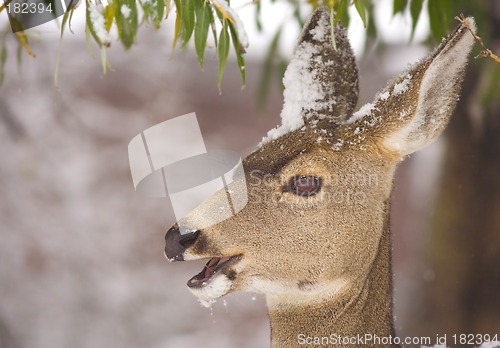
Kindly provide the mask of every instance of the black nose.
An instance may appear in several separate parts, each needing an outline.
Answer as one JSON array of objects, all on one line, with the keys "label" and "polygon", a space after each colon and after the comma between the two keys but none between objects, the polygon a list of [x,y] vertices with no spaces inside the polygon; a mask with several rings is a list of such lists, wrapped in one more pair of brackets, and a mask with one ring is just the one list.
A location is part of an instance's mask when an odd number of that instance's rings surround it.
[{"label": "black nose", "polygon": [[184,261],[183,254],[186,249],[193,245],[198,236],[200,232],[199,230],[182,234],[181,235],[180,230],[177,224],[174,224],[168,231],[165,236],[165,254],[169,261]]}]

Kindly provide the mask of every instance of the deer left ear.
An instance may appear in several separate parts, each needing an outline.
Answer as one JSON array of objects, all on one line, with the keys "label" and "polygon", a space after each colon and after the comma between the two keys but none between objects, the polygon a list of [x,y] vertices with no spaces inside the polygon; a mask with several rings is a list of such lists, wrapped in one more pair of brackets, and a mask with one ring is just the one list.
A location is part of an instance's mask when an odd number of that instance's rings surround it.
[{"label": "deer left ear", "polygon": [[[378,93],[373,103],[367,104],[354,114],[347,122],[359,128],[389,150],[403,156],[410,154],[433,142],[446,126],[458,100],[461,85],[468,56],[474,41],[466,26],[462,24],[455,29],[437,48],[432,54],[402,74],[390,83],[382,92]],[[475,32],[474,18],[468,18],[464,21],[470,29]]]}]

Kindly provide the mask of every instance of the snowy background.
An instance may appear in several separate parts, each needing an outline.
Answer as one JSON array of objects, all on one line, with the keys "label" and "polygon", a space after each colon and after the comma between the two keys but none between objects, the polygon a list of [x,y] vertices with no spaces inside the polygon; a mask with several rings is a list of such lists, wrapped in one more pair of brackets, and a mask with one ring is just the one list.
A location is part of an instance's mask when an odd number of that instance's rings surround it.
[{"label": "snowy background", "polygon": [[[251,152],[266,133],[279,122],[282,98],[279,88],[273,87],[266,112],[258,112],[255,105],[257,85],[261,70],[259,61],[265,46],[256,44],[247,68],[249,86],[242,91],[236,64],[228,64],[220,96],[216,84],[216,64],[212,57],[203,72],[199,71],[193,53],[178,51],[171,57],[169,38],[144,27],[134,48],[126,53],[117,45],[108,52],[113,71],[102,77],[99,59],[91,59],[82,36],[65,40],[60,71],[60,89],[54,88],[52,79],[58,41],[56,27],[42,32],[43,41],[34,45],[37,59],[25,57],[19,74],[12,51],[6,67],[7,76],[0,93],[0,275],[0,348],[91,348],[118,347],[122,348],[265,347],[269,345],[269,330],[263,298],[249,294],[233,294],[209,309],[202,308],[185,286],[186,281],[201,269],[203,262],[169,264],[163,256],[164,234],[174,220],[168,201],[142,197],[134,192],[129,170],[127,146],[130,139],[144,129],[167,119],[195,111],[208,149],[222,148],[237,151],[243,156]],[[423,269],[419,262],[433,195],[433,186],[439,176],[439,160],[443,150],[441,141],[401,165],[398,173],[393,220],[397,327],[401,336],[412,335],[404,325],[418,296],[418,285],[432,280],[432,271]],[[369,101],[387,79],[426,52],[423,48],[403,45],[380,52],[368,52],[361,64],[362,103]]]}]

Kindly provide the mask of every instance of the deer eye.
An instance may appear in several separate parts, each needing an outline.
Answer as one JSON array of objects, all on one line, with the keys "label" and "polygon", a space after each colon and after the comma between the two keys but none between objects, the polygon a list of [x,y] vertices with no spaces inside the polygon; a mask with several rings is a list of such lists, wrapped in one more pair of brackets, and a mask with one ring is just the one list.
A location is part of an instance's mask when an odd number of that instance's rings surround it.
[{"label": "deer eye", "polygon": [[289,192],[301,196],[308,196],[306,197],[312,196],[319,192],[321,187],[321,182],[320,178],[314,176],[308,175],[297,175],[292,177],[289,182],[284,189],[285,192]]}]

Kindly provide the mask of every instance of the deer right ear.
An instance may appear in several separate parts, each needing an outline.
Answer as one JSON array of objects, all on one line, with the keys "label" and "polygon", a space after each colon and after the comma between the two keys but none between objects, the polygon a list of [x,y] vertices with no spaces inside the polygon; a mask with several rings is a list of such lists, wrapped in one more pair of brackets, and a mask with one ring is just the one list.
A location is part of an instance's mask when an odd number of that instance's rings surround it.
[{"label": "deer right ear", "polygon": [[358,132],[364,131],[366,135],[381,143],[385,148],[402,156],[410,154],[431,143],[444,130],[457,103],[468,55],[472,47],[474,40],[468,29],[475,31],[474,18],[466,18],[464,23],[456,28],[438,47],[432,54],[402,74],[391,83],[376,97],[374,102],[361,107],[346,123],[357,127]]}]

